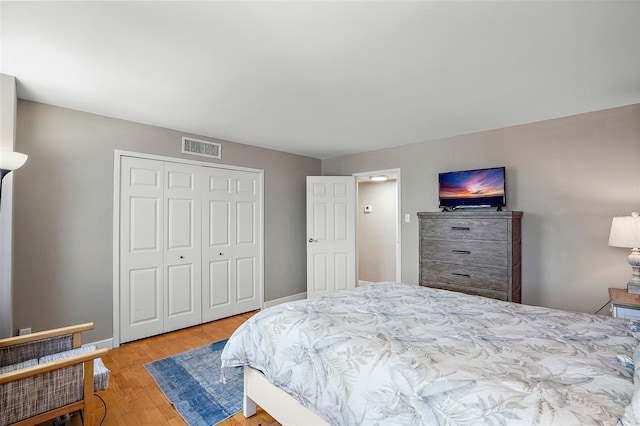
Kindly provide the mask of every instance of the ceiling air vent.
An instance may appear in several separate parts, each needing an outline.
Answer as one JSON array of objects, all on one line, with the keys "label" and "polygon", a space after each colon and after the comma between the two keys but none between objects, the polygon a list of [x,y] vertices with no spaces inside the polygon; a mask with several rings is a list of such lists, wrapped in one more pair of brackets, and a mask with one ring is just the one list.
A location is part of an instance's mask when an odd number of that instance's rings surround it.
[{"label": "ceiling air vent", "polygon": [[186,137],[182,137],[182,153],[197,155],[212,158],[221,159],[221,144],[219,143],[210,142]]}]

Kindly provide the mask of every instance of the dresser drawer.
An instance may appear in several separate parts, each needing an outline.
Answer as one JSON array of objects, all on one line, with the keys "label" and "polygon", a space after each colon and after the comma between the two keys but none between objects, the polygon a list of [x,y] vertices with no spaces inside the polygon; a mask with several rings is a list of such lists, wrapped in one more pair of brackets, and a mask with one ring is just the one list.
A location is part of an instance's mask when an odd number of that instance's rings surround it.
[{"label": "dresser drawer", "polygon": [[487,240],[506,241],[508,238],[508,220],[474,219],[459,218],[443,219],[434,219],[428,218],[421,220],[421,237],[429,239],[442,239]]},{"label": "dresser drawer", "polygon": [[476,288],[497,291],[507,291],[508,287],[508,272],[507,268],[493,268],[471,265],[463,265],[426,261],[422,260],[421,265],[420,283],[428,281],[445,283],[470,288]]},{"label": "dresser drawer", "polygon": [[433,261],[448,262],[457,264],[474,265],[484,265],[508,267],[508,245],[506,241],[473,240],[435,240],[423,239],[421,243],[421,260],[426,261]]},{"label": "dresser drawer", "polygon": [[496,299],[503,300],[510,300],[507,292],[501,291],[495,291],[487,289],[478,288],[474,287],[460,286],[454,284],[450,284],[437,282],[427,282],[420,285],[427,287],[440,289],[459,292]]}]

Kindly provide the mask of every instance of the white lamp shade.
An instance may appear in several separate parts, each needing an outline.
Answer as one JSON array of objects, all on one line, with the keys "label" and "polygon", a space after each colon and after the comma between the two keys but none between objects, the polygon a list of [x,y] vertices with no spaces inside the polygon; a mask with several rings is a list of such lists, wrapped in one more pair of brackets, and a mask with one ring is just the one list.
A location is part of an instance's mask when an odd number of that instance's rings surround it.
[{"label": "white lamp shade", "polygon": [[22,153],[10,151],[0,151],[0,169],[5,170],[13,170],[17,169],[23,165],[26,161],[28,157],[27,155]]},{"label": "white lamp shade", "polygon": [[640,248],[640,216],[638,212],[633,212],[631,216],[613,217],[608,245],[616,247],[631,248]]}]

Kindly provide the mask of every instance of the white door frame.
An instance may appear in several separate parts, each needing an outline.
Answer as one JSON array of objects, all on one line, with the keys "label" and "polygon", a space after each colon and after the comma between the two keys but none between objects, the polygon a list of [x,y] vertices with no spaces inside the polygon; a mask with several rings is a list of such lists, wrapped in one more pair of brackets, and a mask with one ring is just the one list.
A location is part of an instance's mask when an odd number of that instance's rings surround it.
[{"label": "white door frame", "polygon": [[[396,276],[395,280],[402,283],[401,258],[401,227],[402,223],[401,206],[401,168],[396,168],[394,169],[389,169],[370,171],[351,174],[357,179],[359,177],[377,175],[388,175],[392,174],[397,176],[397,202],[396,211],[397,213],[396,222]],[[358,258],[359,254],[357,250],[357,244],[356,247],[356,268],[357,266]],[[358,219],[358,215],[356,215],[356,232],[358,228],[357,223]],[[356,197],[358,187],[356,182]]]},{"label": "white door frame", "polygon": [[260,187],[259,192],[260,196],[259,215],[261,241],[259,255],[261,267],[258,271],[260,284],[259,293],[260,308],[264,308],[264,170],[230,165],[163,156],[151,154],[119,150],[114,150],[114,187],[113,220],[113,278],[112,282],[113,288],[113,348],[118,347],[120,343],[120,248],[119,240],[120,236],[120,170],[122,157],[132,157],[208,167],[252,172],[259,174]]}]

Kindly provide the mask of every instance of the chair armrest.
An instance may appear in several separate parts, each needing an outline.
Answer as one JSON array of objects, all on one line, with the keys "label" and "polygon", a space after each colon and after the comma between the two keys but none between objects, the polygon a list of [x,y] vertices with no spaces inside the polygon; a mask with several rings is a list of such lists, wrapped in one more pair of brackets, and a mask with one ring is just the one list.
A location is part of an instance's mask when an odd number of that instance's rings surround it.
[{"label": "chair armrest", "polygon": [[49,362],[2,374],[0,374],[0,385],[22,379],[28,377],[34,376],[52,371],[73,365],[80,364],[101,357],[107,353],[109,349],[103,348],[97,350]]},{"label": "chair armrest", "polygon": [[[62,336],[72,334],[74,335],[74,347],[78,347],[80,346],[80,334],[81,332],[93,329],[94,324],[92,322],[49,330],[18,336],[2,339],[0,339],[0,348],[13,346],[54,337]],[[76,339],[77,341],[77,346],[76,345]]]}]

